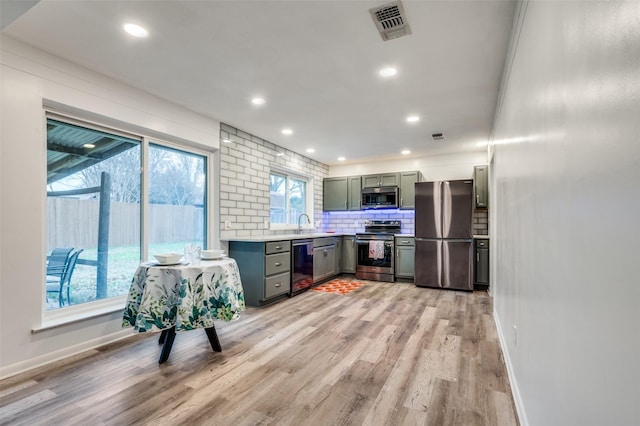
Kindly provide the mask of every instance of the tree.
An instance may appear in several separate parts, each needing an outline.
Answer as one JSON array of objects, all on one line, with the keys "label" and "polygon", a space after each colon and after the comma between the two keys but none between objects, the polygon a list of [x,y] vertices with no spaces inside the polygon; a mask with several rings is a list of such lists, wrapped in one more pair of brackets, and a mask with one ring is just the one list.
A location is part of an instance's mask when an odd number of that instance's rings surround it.
[{"label": "tree", "polygon": [[[203,157],[151,144],[149,150],[149,202],[156,204],[189,205],[203,203],[204,185],[204,167],[205,163]],[[100,176],[103,171],[111,174],[112,182],[111,200],[115,202],[136,203],[141,202],[141,176],[140,145],[135,144],[129,149],[80,171],[60,181],[61,184],[74,188],[83,188],[100,186]]]},{"label": "tree", "polygon": [[80,171],[62,180],[60,183],[69,185],[79,189],[100,186],[101,173],[104,171],[111,175],[112,181],[111,200],[116,202],[135,203],[140,203],[140,145],[136,144],[132,144],[131,148]]},{"label": "tree", "polygon": [[204,187],[204,158],[186,153],[177,151],[167,148],[152,145],[149,150],[150,156],[149,164],[150,170],[149,175],[150,179],[149,202],[157,204],[188,205],[203,204]]}]

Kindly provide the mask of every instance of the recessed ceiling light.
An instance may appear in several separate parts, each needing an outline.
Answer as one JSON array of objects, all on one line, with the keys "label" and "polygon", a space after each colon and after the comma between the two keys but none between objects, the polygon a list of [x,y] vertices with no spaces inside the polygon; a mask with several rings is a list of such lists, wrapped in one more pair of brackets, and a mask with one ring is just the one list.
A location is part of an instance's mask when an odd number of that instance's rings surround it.
[{"label": "recessed ceiling light", "polygon": [[265,99],[260,97],[256,97],[251,100],[251,102],[255,105],[263,105],[265,103]]},{"label": "recessed ceiling light", "polygon": [[315,151],[315,149],[313,148],[307,148],[306,151],[308,153],[314,153]]},{"label": "recessed ceiling light", "polygon": [[379,75],[383,77],[390,77],[396,75],[397,72],[396,68],[392,67],[388,67],[384,68],[379,71]]},{"label": "recessed ceiling light", "polygon": [[293,133],[292,129],[286,128],[284,129],[282,129],[282,133],[286,135],[291,135]]},{"label": "recessed ceiling light", "polygon": [[135,24],[128,23],[123,25],[123,27],[126,32],[135,37],[141,38],[149,36],[148,35],[148,33],[146,29],[140,26]]},{"label": "recessed ceiling light", "polygon": [[411,153],[411,151],[406,149],[404,150],[402,150],[401,153],[403,155],[407,155]]},{"label": "recessed ceiling light", "polygon": [[86,143],[82,146],[85,148],[90,149],[95,148],[95,144],[90,143]]},{"label": "recessed ceiling light", "polygon": [[347,159],[343,156],[339,157],[336,159],[339,161],[344,161]]},{"label": "recessed ceiling light", "polygon": [[406,121],[410,123],[418,122],[420,119],[420,117],[415,115],[411,115],[406,118]]}]

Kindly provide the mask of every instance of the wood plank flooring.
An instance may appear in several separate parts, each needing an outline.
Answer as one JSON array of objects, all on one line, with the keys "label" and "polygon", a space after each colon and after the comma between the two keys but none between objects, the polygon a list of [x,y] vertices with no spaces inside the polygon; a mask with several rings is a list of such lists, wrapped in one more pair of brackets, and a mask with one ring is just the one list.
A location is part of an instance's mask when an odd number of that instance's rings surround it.
[{"label": "wood plank flooring", "polygon": [[368,282],[347,296],[309,291],[268,307],[247,309],[238,321],[215,323],[224,352],[213,353],[203,329],[178,333],[169,360],[159,366],[158,334],[139,335],[0,382],[0,425],[214,425],[518,425],[510,387],[492,316],[491,299],[485,292],[468,293],[418,288],[412,284]]}]

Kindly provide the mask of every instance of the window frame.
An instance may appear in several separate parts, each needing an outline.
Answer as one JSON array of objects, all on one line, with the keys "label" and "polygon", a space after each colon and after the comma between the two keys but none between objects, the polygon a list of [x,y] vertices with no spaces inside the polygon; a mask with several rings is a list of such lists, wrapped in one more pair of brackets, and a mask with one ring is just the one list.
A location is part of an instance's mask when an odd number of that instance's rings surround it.
[{"label": "window frame", "polygon": [[[271,167],[269,174],[269,181],[272,175],[277,175],[286,178],[285,203],[285,223],[272,223],[270,214],[269,217],[270,225],[269,230],[298,230],[298,223],[289,223],[290,207],[290,178],[306,181],[305,201],[304,202],[306,213],[309,217],[310,223],[301,224],[301,229],[311,230],[315,228],[314,223],[314,201],[313,197],[314,191],[314,180],[312,176],[303,174],[302,173],[281,168]],[[270,201],[269,208],[269,213],[271,210],[271,198],[269,197]]]},{"label": "window frame", "polygon": [[[89,118],[90,113],[77,115],[46,106],[43,106],[43,161],[45,165],[42,184],[44,205],[46,206],[47,189],[47,120],[51,119],[140,141],[140,233],[139,237],[141,262],[148,258],[149,182],[149,144],[155,145],[202,156],[205,162],[205,207],[203,236],[206,246],[211,245],[217,233],[212,226],[216,221],[217,214],[212,213],[217,202],[213,188],[217,181],[214,176],[216,165],[214,158],[216,151],[196,147],[192,144],[171,141],[140,128],[128,130],[113,122],[107,117],[99,121]],[[121,311],[125,305],[128,294],[120,295],[64,307],[60,309],[47,310],[46,293],[46,265],[42,264],[41,273],[41,303],[42,321],[40,326],[33,329],[33,333],[60,325]],[[48,229],[43,226],[43,259],[45,259],[47,249],[44,243]],[[47,209],[43,208],[43,224],[47,221]],[[132,276],[136,271],[131,271]]]}]

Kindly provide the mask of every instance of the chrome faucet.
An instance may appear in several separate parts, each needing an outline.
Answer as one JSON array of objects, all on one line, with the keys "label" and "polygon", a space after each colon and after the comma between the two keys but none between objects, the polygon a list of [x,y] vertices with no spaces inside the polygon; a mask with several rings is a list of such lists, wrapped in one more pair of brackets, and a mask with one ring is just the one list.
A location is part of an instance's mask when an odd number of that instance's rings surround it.
[{"label": "chrome faucet", "polygon": [[305,213],[303,213],[299,215],[297,222],[298,222],[298,226],[297,233],[300,234],[302,230],[300,221],[303,215],[304,216],[305,216],[307,220],[308,225],[309,224],[311,223],[310,220],[309,216]]}]

